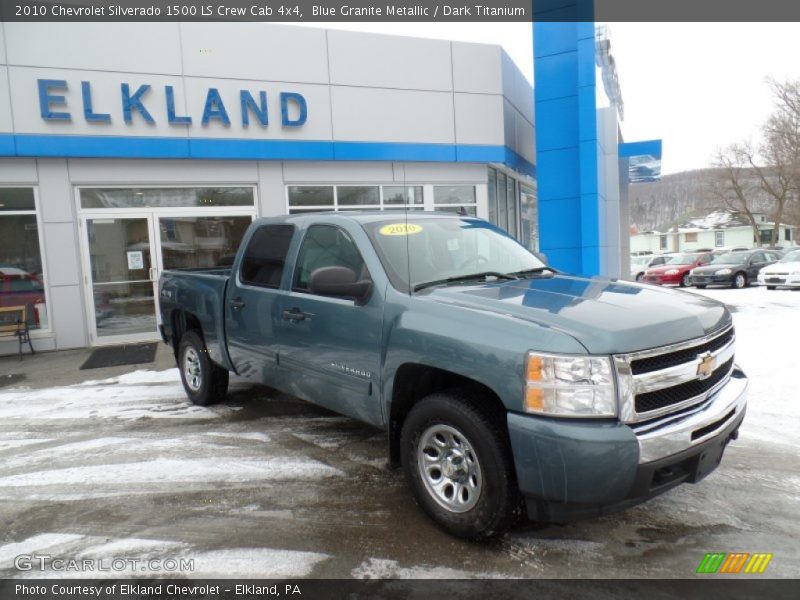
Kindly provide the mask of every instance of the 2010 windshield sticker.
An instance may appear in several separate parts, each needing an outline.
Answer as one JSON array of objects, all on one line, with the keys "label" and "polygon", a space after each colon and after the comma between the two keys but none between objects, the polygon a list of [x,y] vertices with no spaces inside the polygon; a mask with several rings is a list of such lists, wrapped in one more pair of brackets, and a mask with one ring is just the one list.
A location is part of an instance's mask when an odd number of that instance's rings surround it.
[{"label": "2010 windshield sticker", "polygon": [[385,236],[402,236],[414,234],[421,232],[424,229],[419,225],[415,224],[397,223],[392,223],[384,226],[380,228],[379,233]]}]

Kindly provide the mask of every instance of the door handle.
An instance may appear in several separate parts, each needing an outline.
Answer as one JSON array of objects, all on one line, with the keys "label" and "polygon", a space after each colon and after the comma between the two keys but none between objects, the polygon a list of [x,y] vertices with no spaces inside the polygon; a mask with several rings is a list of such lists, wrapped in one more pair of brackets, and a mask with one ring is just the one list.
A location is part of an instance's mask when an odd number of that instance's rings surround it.
[{"label": "door handle", "polygon": [[230,303],[231,308],[235,310],[237,310],[242,308],[246,306],[246,303],[240,298],[234,298]]},{"label": "door handle", "polygon": [[289,321],[296,322],[301,321],[306,319],[307,315],[295,307],[290,310],[282,310],[282,318]]}]

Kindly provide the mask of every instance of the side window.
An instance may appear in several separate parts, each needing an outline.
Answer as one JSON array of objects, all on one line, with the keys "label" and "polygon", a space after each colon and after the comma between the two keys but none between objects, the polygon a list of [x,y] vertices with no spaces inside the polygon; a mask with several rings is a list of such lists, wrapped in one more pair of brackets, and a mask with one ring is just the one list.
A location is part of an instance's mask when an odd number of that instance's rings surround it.
[{"label": "side window", "polygon": [[240,270],[240,278],[243,283],[272,288],[279,288],[286,256],[294,231],[294,225],[267,225],[260,228],[254,233],[247,246]]},{"label": "side window", "polygon": [[760,263],[766,262],[766,259],[764,253],[760,252],[758,252],[753,255],[751,260],[750,262],[755,264]]},{"label": "side window", "polygon": [[347,233],[338,227],[327,225],[313,225],[308,230],[301,246],[294,276],[293,289],[297,291],[307,291],[309,277],[314,270],[324,267],[337,266],[346,267],[354,271],[358,280],[369,278],[369,274],[356,245]]}]

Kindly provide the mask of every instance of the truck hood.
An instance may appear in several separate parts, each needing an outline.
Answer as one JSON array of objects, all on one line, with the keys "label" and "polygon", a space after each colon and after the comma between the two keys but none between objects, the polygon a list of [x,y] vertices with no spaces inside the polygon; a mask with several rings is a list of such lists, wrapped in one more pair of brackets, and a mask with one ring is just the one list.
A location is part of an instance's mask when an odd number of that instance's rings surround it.
[{"label": "truck hood", "polygon": [[455,285],[433,288],[418,296],[428,300],[514,318],[561,331],[577,340],[592,354],[625,353],[672,344],[704,336],[732,322],[730,314],[723,304],[699,295],[650,286],[605,279],[556,275],[552,277],[495,282],[477,285]]}]

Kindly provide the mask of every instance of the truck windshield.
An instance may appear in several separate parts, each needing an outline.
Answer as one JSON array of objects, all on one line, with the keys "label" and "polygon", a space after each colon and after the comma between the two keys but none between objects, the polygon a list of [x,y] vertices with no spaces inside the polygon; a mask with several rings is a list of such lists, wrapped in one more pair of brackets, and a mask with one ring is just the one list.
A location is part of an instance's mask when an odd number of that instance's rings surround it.
[{"label": "truck windshield", "polygon": [[469,281],[472,275],[476,278],[511,278],[544,269],[545,265],[532,253],[503,231],[483,220],[462,216],[417,218],[400,216],[394,218],[364,224],[364,228],[370,238],[393,285],[402,292],[449,281]]}]

